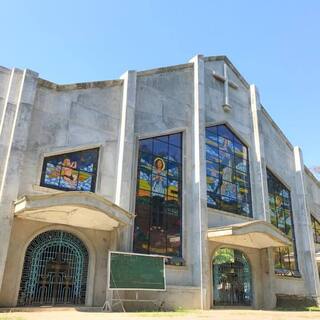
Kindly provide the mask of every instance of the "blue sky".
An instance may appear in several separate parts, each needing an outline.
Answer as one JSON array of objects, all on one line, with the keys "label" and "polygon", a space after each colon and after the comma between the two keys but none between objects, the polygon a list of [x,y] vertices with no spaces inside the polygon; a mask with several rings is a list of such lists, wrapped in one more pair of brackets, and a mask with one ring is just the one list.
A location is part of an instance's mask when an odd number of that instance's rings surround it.
[{"label": "blue sky", "polygon": [[0,37],[1,41],[0,66],[27,68],[39,72],[40,77],[59,83],[64,83],[112,79],[117,78],[128,69],[142,70],[162,66],[184,63],[197,53],[208,55],[227,55],[249,83],[255,83],[260,91],[262,103],[293,144],[302,146],[305,162],[309,166],[320,165],[320,122],[320,107],[318,98],[320,66],[320,1],[256,1],[243,0],[239,1],[194,1],[164,0],[152,1],[140,0],[112,1],[84,0],[26,1],[9,0],[1,2]]}]

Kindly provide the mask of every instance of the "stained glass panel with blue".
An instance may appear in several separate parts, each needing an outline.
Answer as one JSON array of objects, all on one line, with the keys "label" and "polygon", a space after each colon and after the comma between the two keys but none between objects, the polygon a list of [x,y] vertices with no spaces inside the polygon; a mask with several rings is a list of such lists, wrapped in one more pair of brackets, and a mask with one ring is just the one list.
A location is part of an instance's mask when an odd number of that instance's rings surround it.
[{"label": "stained glass panel with blue", "polygon": [[288,247],[275,248],[275,273],[280,275],[289,276],[300,276],[298,269],[298,264],[295,244],[294,227],[292,215],[290,191],[285,186],[270,170],[267,170],[267,177],[269,201],[270,215],[270,220],[272,224],[289,237],[292,241],[292,245]]},{"label": "stained glass panel with blue", "polygon": [[223,210],[247,216],[252,216],[251,207],[250,184],[248,160],[248,152],[247,148],[232,132],[225,124],[206,128],[206,154],[208,202],[208,206],[214,208]]},{"label": "stained glass panel with blue", "polygon": [[68,153],[60,155],[51,156],[44,159],[41,181],[41,186],[70,191],[89,191],[94,192],[96,178],[98,158],[99,148]]},{"label": "stained glass panel with blue", "polygon": [[181,257],[181,225],[182,175],[182,133],[175,134],[140,140],[139,145],[139,153],[137,179],[136,214],[134,233],[134,251],[144,253],[153,253],[171,256]]}]

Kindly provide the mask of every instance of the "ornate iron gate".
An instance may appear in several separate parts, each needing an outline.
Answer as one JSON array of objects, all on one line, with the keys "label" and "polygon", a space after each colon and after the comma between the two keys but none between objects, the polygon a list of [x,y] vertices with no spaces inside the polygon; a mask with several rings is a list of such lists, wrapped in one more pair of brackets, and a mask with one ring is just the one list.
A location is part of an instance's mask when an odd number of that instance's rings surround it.
[{"label": "ornate iron gate", "polygon": [[63,231],[55,230],[43,233],[39,235],[31,242],[26,251],[18,301],[18,305],[45,305],[68,304],[85,304],[85,298],[88,263],[88,252],[82,241],[73,235]]},{"label": "ornate iron gate", "polygon": [[251,289],[251,273],[250,266],[244,254],[240,251],[227,248],[224,248],[217,251],[214,258],[213,265],[214,302],[215,305],[251,305],[251,298],[252,294]]}]

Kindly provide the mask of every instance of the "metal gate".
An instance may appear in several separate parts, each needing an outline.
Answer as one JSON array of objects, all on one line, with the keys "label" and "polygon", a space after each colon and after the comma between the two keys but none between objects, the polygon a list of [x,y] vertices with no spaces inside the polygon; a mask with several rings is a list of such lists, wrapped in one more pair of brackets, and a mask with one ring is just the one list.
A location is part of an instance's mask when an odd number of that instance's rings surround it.
[{"label": "metal gate", "polygon": [[214,296],[214,305],[251,305],[251,273],[250,266],[246,258],[241,251],[227,248],[224,248],[217,251],[214,258],[213,265],[213,274]]},{"label": "metal gate", "polygon": [[88,264],[88,253],[86,248],[80,239],[69,233],[58,230],[43,233],[37,236],[30,244],[27,249],[25,257],[18,301],[18,305],[46,305],[69,304],[85,304],[86,285]]}]

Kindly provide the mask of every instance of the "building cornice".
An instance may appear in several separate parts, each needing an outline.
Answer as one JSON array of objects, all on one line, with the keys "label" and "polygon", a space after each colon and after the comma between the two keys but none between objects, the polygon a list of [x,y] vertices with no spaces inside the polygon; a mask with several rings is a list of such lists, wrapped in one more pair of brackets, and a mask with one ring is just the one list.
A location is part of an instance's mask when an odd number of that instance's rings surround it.
[{"label": "building cornice", "polygon": [[105,88],[117,86],[122,86],[123,82],[123,80],[122,79],[114,80],[98,81],[88,82],[79,83],[67,84],[62,84],[62,85],[54,83],[44,79],[39,78],[38,82],[38,86],[58,91],[64,91],[79,90],[84,89],[101,88]]}]

